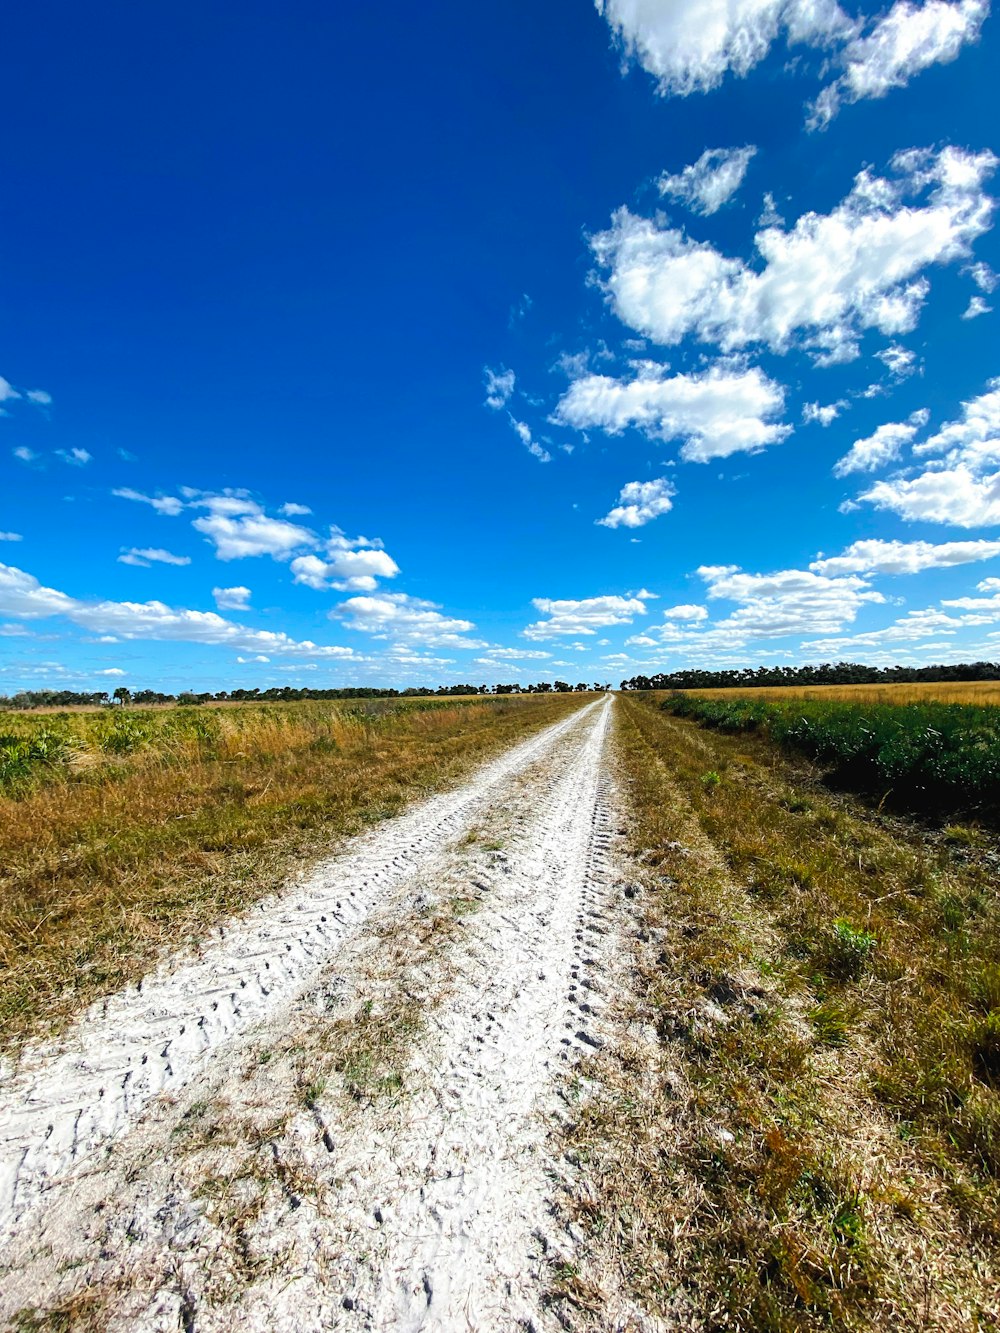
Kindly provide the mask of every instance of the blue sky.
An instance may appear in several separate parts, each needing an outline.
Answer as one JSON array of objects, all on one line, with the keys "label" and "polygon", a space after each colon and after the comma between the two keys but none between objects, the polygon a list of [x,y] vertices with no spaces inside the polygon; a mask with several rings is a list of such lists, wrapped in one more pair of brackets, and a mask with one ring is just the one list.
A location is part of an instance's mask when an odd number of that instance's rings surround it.
[{"label": "blue sky", "polygon": [[929,0],[864,9],[830,0],[508,0],[474,5],[174,4],[24,7],[8,16],[5,159],[0,280],[0,693],[25,688],[175,688],[608,679],[680,667],[851,659],[879,663],[1000,658],[1000,366],[996,333],[997,33],[985,0]]}]

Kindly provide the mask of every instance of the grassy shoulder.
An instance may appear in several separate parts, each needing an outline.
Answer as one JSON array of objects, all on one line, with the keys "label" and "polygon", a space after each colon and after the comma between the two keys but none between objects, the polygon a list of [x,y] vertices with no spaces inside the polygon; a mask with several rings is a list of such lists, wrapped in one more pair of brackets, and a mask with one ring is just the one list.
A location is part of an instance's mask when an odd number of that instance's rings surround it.
[{"label": "grassy shoulder", "polygon": [[593,1062],[594,1094],[582,1099],[569,1139],[594,1188],[577,1218],[644,1307],[677,1326],[755,1329],[994,1328],[1000,1303],[1000,1206],[1000,1088],[997,1031],[1000,925],[993,848],[973,830],[933,840],[917,829],[873,816],[855,801],[831,796],[759,737],[708,732],[657,709],[655,700],[621,697],[617,747],[632,819],[641,919],[630,962],[631,988],[618,1007],[620,1039]]},{"label": "grassy shoulder", "polygon": [[582,705],[587,695],[540,696],[354,707],[317,703],[148,712],[138,710],[105,718],[46,718],[45,729],[70,756],[0,797],[0,1046],[16,1043],[35,1031],[56,1029],[88,1003],[141,977],[166,950],[198,943],[218,923],[278,888],[293,868],[330,850],[331,841],[395,814],[412,800],[458,781],[486,758]]}]

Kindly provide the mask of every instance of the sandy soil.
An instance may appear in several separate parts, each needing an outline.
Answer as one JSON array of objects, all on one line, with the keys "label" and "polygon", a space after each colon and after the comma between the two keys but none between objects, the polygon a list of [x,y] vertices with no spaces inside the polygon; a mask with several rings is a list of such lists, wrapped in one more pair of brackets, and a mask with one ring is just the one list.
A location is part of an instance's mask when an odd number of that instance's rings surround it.
[{"label": "sandy soil", "polygon": [[[4,1078],[0,1101],[0,1233],[4,1238],[0,1317],[70,1307],[80,1324],[113,1329],[493,1329],[558,1327],[543,1301],[552,1263],[566,1262],[571,1239],[557,1232],[549,1200],[561,1166],[550,1145],[579,1059],[601,1043],[601,995],[618,945],[615,799],[603,754],[613,701],[610,696],[504,754],[458,791],[439,796],[366,836],[205,945],[199,957],[181,959],[87,1014],[60,1044],[34,1047]],[[361,1090],[343,1074],[381,1014],[394,1077]]]}]

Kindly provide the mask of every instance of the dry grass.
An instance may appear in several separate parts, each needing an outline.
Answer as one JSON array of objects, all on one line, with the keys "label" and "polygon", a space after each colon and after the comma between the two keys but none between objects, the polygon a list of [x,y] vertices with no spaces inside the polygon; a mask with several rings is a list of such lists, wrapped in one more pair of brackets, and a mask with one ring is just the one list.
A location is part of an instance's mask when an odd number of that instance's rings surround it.
[{"label": "dry grass", "polygon": [[619,1038],[593,1063],[594,1093],[582,1099],[569,1141],[588,1186],[566,1204],[590,1238],[590,1265],[604,1289],[624,1288],[670,1327],[788,1331],[820,1328],[977,1330],[1000,1327],[1000,1210],[997,1187],[1000,1099],[992,1065],[1000,918],[992,846],[969,828],[932,841],[916,829],[875,818],[849,799],[834,798],[755,739],[712,734],[657,710],[651,701],[624,698],[618,737],[645,893],[628,988],[619,1005]]},{"label": "dry grass", "polygon": [[55,1028],[85,1004],[140,977],[163,950],[198,941],[218,922],[278,887],[293,866],[330,849],[331,840],[394,814],[415,797],[458,780],[486,756],[582,705],[587,696],[533,696],[528,698],[347,707],[322,703],[255,706],[205,712],[187,709],[67,717],[63,728],[73,752],[72,763],[44,773],[21,797],[0,797],[0,1043],[9,1044],[40,1028]]},{"label": "dry grass", "polygon": [[688,692],[712,698],[746,697],[780,701],[795,698],[810,698],[843,702],[900,704],[930,702],[1000,705],[1000,681],[974,681],[970,682],[923,682],[875,685],[798,686],[746,688],[703,689]]}]

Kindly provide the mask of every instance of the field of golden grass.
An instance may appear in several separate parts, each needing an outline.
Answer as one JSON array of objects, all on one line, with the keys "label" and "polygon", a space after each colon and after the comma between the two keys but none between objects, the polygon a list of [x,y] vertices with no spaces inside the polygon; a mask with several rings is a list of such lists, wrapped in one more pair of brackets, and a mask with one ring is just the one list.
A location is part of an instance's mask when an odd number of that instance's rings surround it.
[{"label": "field of golden grass", "polygon": [[834,795],[760,736],[710,731],[660,710],[655,696],[619,699],[619,749],[644,916],[629,968],[635,992],[619,999],[623,1031],[655,1033],[655,1055],[623,1042],[594,1069],[601,1092],[574,1118],[569,1146],[599,1182],[577,1223],[612,1239],[627,1284],[668,1326],[769,1330],[994,1329],[1000,1304],[1000,906],[996,840],[972,826],[934,832],[874,814],[855,798]]},{"label": "field of golden grass", "polygon": [[747,697],[779,701],[798,697],[842,702],[899,704],[933,702],[987,705],[1000,703],[1000,680],[974,682],[924,682],[878,685],[804,686],[712,689],[694,690],[689,692],[711,698]]},{"label": "field of golden grass", "polygon": [[336,839],[398,812],[408,801],[459,780],[488,756],[586,703],[592,696],[581,694],[451,700],[318,702],[251,704],[208,711],[198,708],[138,709],[3,719],[3,728],[29,743],[46,734],[40,762],[29,757],[0,792],[0,1047],[41,1028],[54,1029],[86,1004],[140,977],[164,950],[198,942],[219,922],[279,887],[294,867],[331,849]]}]

